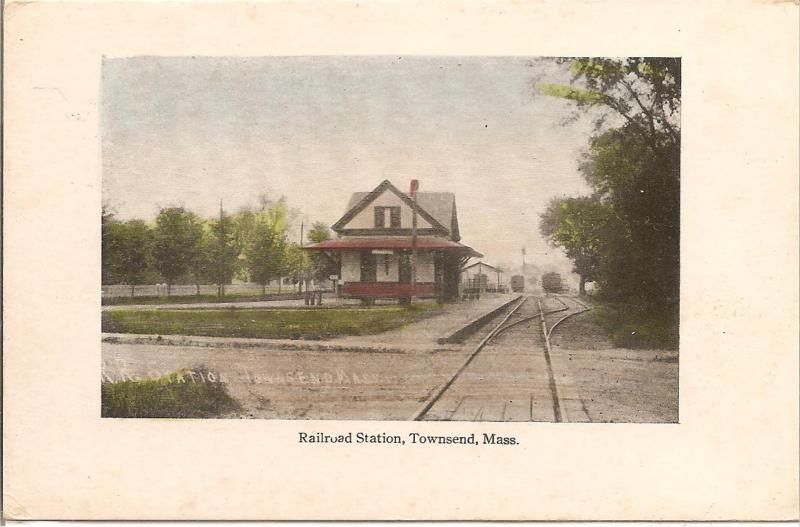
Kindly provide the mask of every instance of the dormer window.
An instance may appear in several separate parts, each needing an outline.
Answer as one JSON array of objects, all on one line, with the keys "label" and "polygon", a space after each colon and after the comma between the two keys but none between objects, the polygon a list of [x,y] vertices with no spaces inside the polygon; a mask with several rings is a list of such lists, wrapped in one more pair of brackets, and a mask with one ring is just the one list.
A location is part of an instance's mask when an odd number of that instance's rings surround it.
[{"label": "dormer window", "polygon": [[374,208],[375,228],[401,228],[400,211],[400,207],[390,207],[376,206]]}]

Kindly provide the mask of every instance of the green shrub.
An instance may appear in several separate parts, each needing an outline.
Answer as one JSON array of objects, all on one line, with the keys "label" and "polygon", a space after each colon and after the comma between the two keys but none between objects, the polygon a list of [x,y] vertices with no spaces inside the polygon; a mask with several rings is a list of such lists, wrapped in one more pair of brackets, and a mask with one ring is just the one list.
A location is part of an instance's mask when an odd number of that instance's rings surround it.
[{"label": "green shrub", "polygon": [[225,385],[203,368],[198,368],[193,370],[182,369],[155,379],[133,380],[101,384],[102,417],[130,418],[203,418],[220,416],[238,409],[240,405],[226,392]]},{"label": "green shrub", "polygon": [[658,311],[647,309],[639,306],[626,304],[604,304],[595,306],[594,313],[595,321],[604,328],[615,346],[634,349],[678,349],[679,341],[678,314],[677,306],[670,310],[666,309]]}]

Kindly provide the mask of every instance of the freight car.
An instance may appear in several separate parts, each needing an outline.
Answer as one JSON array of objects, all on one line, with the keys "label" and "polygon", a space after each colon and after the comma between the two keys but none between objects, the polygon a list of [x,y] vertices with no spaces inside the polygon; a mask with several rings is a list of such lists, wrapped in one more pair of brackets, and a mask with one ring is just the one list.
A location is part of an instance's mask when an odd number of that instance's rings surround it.
[{"label": "freight car", "polygon": [[541,279],[542,285],[543,290],[547,293],[562,293],[566,291],[566,288],[559,273],[553,272],[543,274]]},{"label": "freight car", "polygon": [[524,284],[525,280],[523,275],[515,275],[511,277],[511,288],[513,292],[522,292],[524,289]]}]

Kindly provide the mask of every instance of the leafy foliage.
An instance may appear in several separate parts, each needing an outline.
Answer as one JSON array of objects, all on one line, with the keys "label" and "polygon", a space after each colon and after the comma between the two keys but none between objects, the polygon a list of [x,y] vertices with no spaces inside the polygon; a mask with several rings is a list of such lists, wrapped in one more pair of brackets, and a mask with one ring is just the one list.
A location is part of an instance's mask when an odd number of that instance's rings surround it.
[{"label": "leafy foliage", "polygon": [[283,260],[283,265],[282,270],[284,275],[291,275],[295,283],[301,279],[305,272],[309,269],[310,263],[310,258],[300,246],[294,243],[286,244]]},{"label": "leafy foliage", "polygon": [[213,280],[213,275],[212,271],[215,267],[212,257],[212,240],[209,226],[205,223],[201,224],[200,236],[197,242],[197,250],[194,256],[189,263],[186,279],[191,280],[197,287],[197,295],[199,296],[200,285]]},{"label": "leafy foliage", "polygon": [[181,207],[162,208],[156,219],[156,225],[154,232],[153,255],[156,267],[164,278],[169,287],[175,283],[191,269],[197,265],[203,233],[203,227],[197,216]]},{"label": "leafy foliage", "polygon": [[328,240],[332,238],[332,234],[330,230],[327,225],[321,222],[315,222],[312,226],[308,233],[308,237],[310,242],[315,243],[319,243]]},{"label": "leafy foliage", "polygon": [[143,283],[150,272],[152,263],[151,258],[151,253],[153,242],[152,230],[141,220],[132,220],[125,222],[109,221],[102,226],[103,278],[111,282],[118,281],[130,285],[132,294],[136,285]]},{"label": "leafy foliage", "polygon": [[604,236],[605,250],[599,282],[603,294],[607,299],[640,305],[644,309],[660,310],[666,305],[677,305],[679,300],[680,206],[679,147],[675,145],[657,153],[641,140],[641,136],[628,127],[609,131],[594,139],[582,171],[614,213],[613,229],[606,229]]},{"label": "leafy foliage", "polygon": [[218,219],[211,222],[210,233],[209,251],[210,259],[208,272],[211,282],[217,284],[221,296],[224,292],[224,285],[230,283],[239,265],[240,248],[237,246],[233,219],[221,211]]},{"label": "leafy foliage", "polygon": [[265,285],[274,279],[282,276],[285,267],[287,239],[285,217],[282,210],[270,210],[270,212],[259,215],[256,219],[252,232],[252,237],[249,244],[245,249],[245,257],[251,280],[260,284]]},{"label": "leafy foliage", "polygon": [[[298,245],[288,242],[288,230],[297,212],[289,208],[284,198],[273,202],[264,195],[260,197],[260,208],[256,210],[246,207],[231,215],[221,212],[220,217],[206,220],[181,207],[163,207],[152,226],[140,220],[119,222],[111,205],[104,204],[101,211],[102,231],[102,284],[131,284],[167,282],[169,288],[174,284],[192,283],[196,285],[199,297],[201,284],[213,283],[218,285],[218,296],[224,296],[224,286],[235,278],[265,284],[281,277],[293,277],[295,284],[304,277],[311,264],[309,257]],[[322,224],[316,224],[321,229],[328,229]],[[311,237],[319,236],[312,230]]]},{"label": "leafy foliage", "polygon": [[[680,142],[681,65],[679,58],[647,58],[634,57],[625,59],[594,58],[560,59],[570,63],[573,79],[572,86],[545,84],[538,86],[543,93],[575,102],[580,109],[598,108],[606,110],[622,118],[626,124],[637,132],[655,149],[661,148],[663,138],[676,145]],[[599,129],[608,114],[601,113],[597,123]],[[661,138],[657,137],[658,132],[663,134]]]},{"label": "leafy foliage", "polygon": [[[338,262],[328,255],[319,251],[314,251],[309,257],[310,260],[309,265],[311,275],[315,280],[320,281],[328,280],[331,275],[338,274],[339,267]],[[309,241],[313,243],[319,243],[328,240],[332,238],[332,233],[324,223],[318,222],[314,223],[308,234]]]},{"label": "leafy foliage", "polygon": [[[539,86],[544,93],[573,101],[580,110],[595,109],[597,134],[590,141],[589,149],[580,166],[581,173],[594,190],[592,197],[563,199],[553,202],[541,218],[540,229],[552,244],[564,248],[582,279],[597,281],[601,298],[617,306],[614,311],[620,317],[605,317],[623,327],[634,312],[638,321],[649,320],[654,328],[676,327],[679,297],[680,161],[680,121],[681,81],[680,60],[671,58],[634,58],[622,59],[583,58],[569,60],[573,76],[572,86]],[[606,128],[607,118],[614,114],[621,126]],[[665,329],[651,334],[671,335],[675,332]],[[662,344],[673,345],[673,340],[665,337]],[[645,345],[652,345],[652,337]]]},{"label": "leafy foliage", "polygon": [[601,259],[609,228],[614,219],[611,207],[598,199],[585,197],[554,200],[541,216],[540,231],[551,243],[564,248],[569,258],[573,260],[574,270],[580,277],[580,294],[585,293],[585,282],[596,280],[601,267]]}]

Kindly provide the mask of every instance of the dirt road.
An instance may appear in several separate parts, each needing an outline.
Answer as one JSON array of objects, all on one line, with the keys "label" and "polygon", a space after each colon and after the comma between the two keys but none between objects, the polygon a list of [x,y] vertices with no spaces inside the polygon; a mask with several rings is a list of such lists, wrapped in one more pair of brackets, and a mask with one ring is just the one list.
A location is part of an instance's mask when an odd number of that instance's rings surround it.
[{"label": "dirt road", "polygon": [[[287,350],[275,345],[243,348],[147,345],[103,342],[103,380],[152,377],[182,368],[211,371],[213,379],[203,377],[199,382],[224,382],[230,394],[239,401],[244,410],[232,417],[295,419],[411,420],[462,368],[486,333],[499,322],[499,317],[482,332],[461,345],[402,348],[392,352]],[[540,319],[532,318],[501,334],[480,351],[423,418],[441,420],[613,422],[676,422],[678,409],[678,373],[677,352],[615,349],[594,323],[590,311],[562,322],[552,334],[549,365],[546,357]],[[531,298],[513,321],[538,314],[536,300]],[[544,310],[553,310],[565,305],[553,297],[543,299]],[[560,313],[545,317],[548,328],[560,317]],[[557,420],[558,406],[563,414]]]}]

